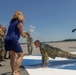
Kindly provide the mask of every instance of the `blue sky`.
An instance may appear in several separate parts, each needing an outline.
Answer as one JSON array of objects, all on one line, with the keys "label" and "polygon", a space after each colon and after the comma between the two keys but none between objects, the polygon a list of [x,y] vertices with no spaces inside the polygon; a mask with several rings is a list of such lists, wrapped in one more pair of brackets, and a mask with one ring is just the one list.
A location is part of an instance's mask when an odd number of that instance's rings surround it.
[{"label": "blue sky", "polygon": [[36,39],[44,40],[49,41],[57,41],[67,39],[75,39],[76,37],[76,33],[72,33],[72,31],[71,33],[72,29],[76,28],[76,0],[10,0],[4,1],[6,0],[0,0],[0,24],[4,24],[8,29],[9,23],[9,22],[13,14],[16,10],[21,10],[23,13],[26,19],[26,22],[24,22],[23,27],[23,28],[25,31],[29,30],[30,25],[33,25],[35,27],[35,31],[37,34],[37,35],[33,32],[31,32],[31,35]]}]

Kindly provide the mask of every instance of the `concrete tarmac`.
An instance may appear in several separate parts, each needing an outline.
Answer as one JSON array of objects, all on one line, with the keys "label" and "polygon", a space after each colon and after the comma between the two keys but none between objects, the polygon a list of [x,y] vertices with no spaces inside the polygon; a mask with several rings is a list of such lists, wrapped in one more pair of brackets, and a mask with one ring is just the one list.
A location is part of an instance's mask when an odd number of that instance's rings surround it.
[{"label": "concrete tarmac", "polygon": [[[52,46],[57,47],[65,51],[69,52],[73,52],[74,51],[75,53],[76,49],[76,42],[57,42],[53,43],[47,43],[50,44]],[[11,75],[10,61],[8,58],[7,61],[5,62],[0,62],[0,64],[3,66],[0,66],[0,75]],[[19,73],[22,75],[29,75],[29,74],[26,70],[26,68],[22,67],[20,68],[19,69]],[[33,46],[33,51],[32,55],[40,55],[40,52],[38,48],[35,48],[34,44]],[[21,44],[23,51],[25,55],[25,57],[28,53],[26,44]],[[8,57],[8,55],[6,56]]]}]

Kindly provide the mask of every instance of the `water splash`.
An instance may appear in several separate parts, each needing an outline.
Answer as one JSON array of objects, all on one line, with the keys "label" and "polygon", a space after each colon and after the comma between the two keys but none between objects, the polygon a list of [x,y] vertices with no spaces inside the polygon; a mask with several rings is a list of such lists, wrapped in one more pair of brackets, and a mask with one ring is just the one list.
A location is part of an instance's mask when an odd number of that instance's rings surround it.
[{"label": "water splash", "polygon": [[30,32],[33,32],[36,36],[36,38],[34,39],[38,40],[38,39],[42,42],[46,42],[45,39],[40,36],[35,30],[36,27],[32,25],[30,25]]},{"label": "water splash", "polygon": [[35,27],[31,25],[30,26],[30,32],[35,31]]},{"label": "water splash", "polygon": [[38,35],[35,30],[35,27],[32,25],[30,25],[30,32],[33,32],[37,37]]}]

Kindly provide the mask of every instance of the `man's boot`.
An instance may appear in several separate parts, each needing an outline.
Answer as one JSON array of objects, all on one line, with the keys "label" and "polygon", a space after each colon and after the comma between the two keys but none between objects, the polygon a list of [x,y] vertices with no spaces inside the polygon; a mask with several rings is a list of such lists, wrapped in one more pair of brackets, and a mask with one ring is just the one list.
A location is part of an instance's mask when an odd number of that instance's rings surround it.
[{"label": "man's boot", "polygon": [[2,65],[0,63],[0,67],[2,67]]},{"label": "man's boot", "polygon": [[5,60],[3,56],[2,57],[2,61],[6,62],[6,58]]}]

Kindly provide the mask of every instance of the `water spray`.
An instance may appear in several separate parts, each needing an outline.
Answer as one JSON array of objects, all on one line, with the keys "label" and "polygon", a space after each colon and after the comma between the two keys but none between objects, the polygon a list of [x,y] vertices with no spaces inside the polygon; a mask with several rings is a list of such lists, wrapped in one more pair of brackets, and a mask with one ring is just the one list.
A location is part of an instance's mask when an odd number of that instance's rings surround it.
[{"label": "water spray", "polygon": [[[32,32],[38,37],[36,38],[41,38],[39,40],[41,39],[41,41],[46,43],[45,39],[44,39],[38,35],[36,31],[35,30],[36,27],[32,26],[34,25],[30,25],[30,34]],[[39,39],[37,39],[37,40],[38,40]]]}]

